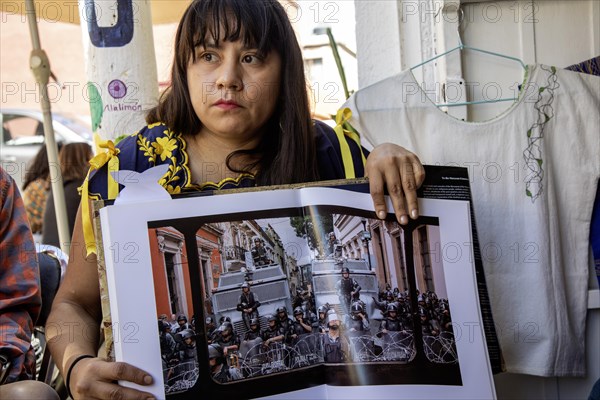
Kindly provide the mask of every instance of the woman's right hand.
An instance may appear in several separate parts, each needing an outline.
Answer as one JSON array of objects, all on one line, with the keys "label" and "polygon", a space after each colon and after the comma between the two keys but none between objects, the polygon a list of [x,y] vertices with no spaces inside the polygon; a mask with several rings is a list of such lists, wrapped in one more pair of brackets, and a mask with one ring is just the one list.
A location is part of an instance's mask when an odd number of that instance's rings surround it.
[{"label": "woman's right hand", "polygon": [[126,381],[145,386],[152,384],[153,380],[149,374],[142,370],[129,364],[122,362],[109,362],[99,358],[86,358],[78,362],[72,369],[69,382],[69,388],[75,400],[82,399],[99,399],[103,400],[118,399],[152,399],[156,398],[152,394],[123,386],[120,386],[117,381]]}]

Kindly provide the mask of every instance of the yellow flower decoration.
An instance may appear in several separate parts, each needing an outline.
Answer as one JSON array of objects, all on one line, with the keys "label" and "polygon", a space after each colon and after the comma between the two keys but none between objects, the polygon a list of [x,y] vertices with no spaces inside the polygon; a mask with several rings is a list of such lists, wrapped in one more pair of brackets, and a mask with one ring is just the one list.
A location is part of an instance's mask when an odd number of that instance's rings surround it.
[{"label": "yellow flower decoration", "polygon": [[158,123],[154,123],[147,126],[148,129],[151,129],[158,126],[163,125],[163,123],[161,122],[156,122]]},{"label": "yellow flower decoration", "polygon": [[177,194],[181,193],[181,187],[177,186],[167,185],[166,190],[171,194]]},{"label": "yellow flower decoration", "polygon": [[176,140],[171,138],[165,137],[160,137],[156,139],[156,142],[152,143],[152,147],[154,147],[157,155],[160,155],[162,161],[168,158],[172,158],[172,151],[176,148],[177,144]]}]

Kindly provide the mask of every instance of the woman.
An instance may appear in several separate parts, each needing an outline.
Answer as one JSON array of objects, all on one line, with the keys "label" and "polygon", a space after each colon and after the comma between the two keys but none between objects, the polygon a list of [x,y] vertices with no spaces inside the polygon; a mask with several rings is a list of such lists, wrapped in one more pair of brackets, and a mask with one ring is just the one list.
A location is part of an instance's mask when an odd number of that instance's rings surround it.
[{"label": "woman", "polygon": [[[72,234],[77,212],[78,205],[80,200],[78,189],[82,184],[86,176],[88,167],[88,162],[93,156],[92,149],[88,143],[82,142],[80,143],[72,143],[64,145],[60,151],[59,156],[68,221],[69,233]],[[57,221],[55,215],[54,195],[50,189],[47,199],[43,218],[42,243],[60,247],[60,241],[58,235]]]},{"label": "woman", "polygon": [[[42,146],[28,167],[23,184],[23,197],[29,222],[34,235],[42,233],[44,213],[46,206],[48,193],[47,189],[48,183],[47,183],[50,172],[49,164],[46,146]],[[59,151],[62,145],[59,141],[57,144]]]},{"label": "woman", "polygon": [[[399,222],[408,223],[407,206],[412,218],[418,217],[416,191],[425,176],[417,157],[398,146],[388,144],[375,148],[363,166],[363,152],[359,144],[345,137],[340,141],[332,130],[323,124],[311,121],[301,52],[291,25],[282,6],[275,0],[195,0],[182,17],[176,36],[171,86],[161,98],[159,105],[149,113],[147,120],[150,125],[119,143],[119,169],[142,171],[157,164],[167,164],[171,167],[160,183],[172,193],[189,190],[216,189],[301,182],[368,175],[375,206],[380,217],[387,215],[382,189],[387,185]],[[74,398],[149,398],[149,394],[113,383],[120,379],[148,386],[153,378],[140,369],[124,363],[111,363],[95,358],[101,314],[95,254],[85,258],[82,247],[72,246],[68,272],[57,295],[48,324],[58,327],[49,339],[52,353]],[[89,192],[102,197],[108,197],[107,168],[102,168],[90,179]],[[74,228],[73,244],[83,243],[81,211]]]}]

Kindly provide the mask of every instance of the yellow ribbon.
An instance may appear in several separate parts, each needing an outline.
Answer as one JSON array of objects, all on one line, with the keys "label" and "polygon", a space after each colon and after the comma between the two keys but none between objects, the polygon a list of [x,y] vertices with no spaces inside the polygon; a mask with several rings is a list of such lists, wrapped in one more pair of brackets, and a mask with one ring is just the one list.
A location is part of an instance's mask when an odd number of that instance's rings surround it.
[{"label": "yellow ribbon", "polygon": [[119,151],[111,140],[102,140],[96,132],[94,136],[94,141],[96,145],[96,155],[89,162],[90,168],[81,188],[82,204],[82,221],[84,237],[87,252],[87,256],[98,251],[97,250],[92,224],[89,207],[89,179],[92,172],[101,168],[108,163],[108,168],[107,189],[108,199],[114,199],[118,194],[119,186],[110,173],[119,171],[119,160],[117,156]]},{"label": "yellow ribbon", "polygon": [[340,144],[340,148],[342,155],[342,160],[344,167],[346,180],[356,177],[352,155],[349,145],[345,138],[346,135],[355,142],[356,142],[359,147],[363,164],[364,166],[366,163],[366,159],[362,151],[359,135],[355,132],[344,129],[343,124],[349,121],[352,115],[350,108],[344,108],[337,111],[336,118],[335,117],[336,125],[334,130]]}]

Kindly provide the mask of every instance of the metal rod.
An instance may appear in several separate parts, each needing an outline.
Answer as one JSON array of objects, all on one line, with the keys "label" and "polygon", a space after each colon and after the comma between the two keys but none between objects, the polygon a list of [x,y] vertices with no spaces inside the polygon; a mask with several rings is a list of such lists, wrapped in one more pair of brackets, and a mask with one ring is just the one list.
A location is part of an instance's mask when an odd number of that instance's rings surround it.
[{"label": "metal rod", "polygon": [[[26,0],[25,4],[32,45],[32,49],[30,57],[30,67],[39,87],[43,117],[43,122],[45,141],[50,169],[50,176],[51,188],[54,198],[55,214],[61,250],[69,255],[70,241],[70,237],[61,169],[58,157],[58,152],[54,133],[50,102],[47,89],[50,73],[50,67],[48,58],[46,54],[41,48],[34,4],[34,0]],[[52,168],[53,165],[58,167]]]}]

